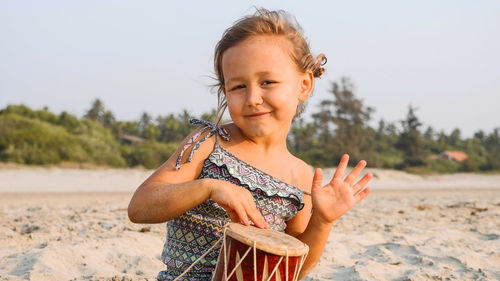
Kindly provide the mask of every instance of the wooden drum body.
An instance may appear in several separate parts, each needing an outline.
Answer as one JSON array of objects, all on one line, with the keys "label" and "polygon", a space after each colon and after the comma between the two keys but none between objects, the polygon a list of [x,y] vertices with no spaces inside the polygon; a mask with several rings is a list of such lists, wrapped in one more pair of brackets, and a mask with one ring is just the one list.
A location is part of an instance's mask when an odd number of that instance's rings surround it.
[{"label": "wooden drum body", "polygon": [[307,245],[295,238],[284,233],[273,230],[266,230],[234,223],[229,223],[225,229],[224,234],[224,240],[219,255],[217,266],[212,281],[264,281],[268,280],[277,281],[285,280],[287,281],[298,280],[298,275],[307,255],[309,249]]}]

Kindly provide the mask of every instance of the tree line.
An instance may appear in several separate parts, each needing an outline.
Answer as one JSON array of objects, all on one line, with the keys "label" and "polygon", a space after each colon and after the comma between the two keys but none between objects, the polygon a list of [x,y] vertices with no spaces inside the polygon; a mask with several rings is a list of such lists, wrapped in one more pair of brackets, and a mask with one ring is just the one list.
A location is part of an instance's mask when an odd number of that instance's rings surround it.
[{"label": "tree line", "polygon": [[[418,109],[410,105],[407,114],[401,120],[390,122],[380,119],[376,128],[372,128],[369,124],[373,117],[374,109],[355,96],[353,82],[346,77],[332,83],[331,96],[321,101],[318,107],[313,110],[311,121],[301,118],[294,120],[287,140],[290,151],[313,166],[333,166],[339,161],[342,154],[349,153],[353,163],[365,158],[371,167],[398,169],[417,173],[438,172],[443,173],[465,171],[470,172],[500,170],[500,127],[488,133],[478,130],[471,138],[462,138],[460,129],[455,129],[449,134],[424,125],[417,115]],[[185,110],[178,114],[161,115],[154,117],[144,111],[138,120],[130,121],[118,121],[111,111],[107,110],[101,100],[95,99],[81,119],[65,111],[59,114],[52,113],[47,108],[35,110],[23,105],[10,105],[0,111],[0,161],[39,165],[54,164],[65,162],[88,163],[116,167],[126,167],[141,166],[148,168],[156,168],[169,158],[181,142],[195,127],[188,122],[190,118],[200,118],[206,120],[215,120],[215,110],[195,117]],[[446,150],[455,150],[465,152],[468,157],[463,163],[434,156]]]},{"label": "tree line", "polygon": [[[397,169],[418,173],[426,173],[434,171],[444,173],[463,171],[467,172],[500,170],[500,127],[487,134],[480,129],[470,138],[462,138],[460,129],[456,128],[448,135],[443,131],[437,131],[431,126],[425,126],[417,116],[417,108],[409,105],[407,114],[400,120],[393,122],[388,122],[382,119],[378,123],[378,127],[374,128],[368,126],[375,109],[366,105],[355,96],[353,82],[348,78],[344,77],[339,82],[332,82],[331,97],[321,101],[319,107],[312,115],[313,122],[306,122],[302,119],[294,122],[289,138],[290,148],[298,155],[307,162],[315,166],[331,166],[338,162],[343,153],[348,153],[355,162],[364,159],[373,167]],[[467,159],[461,162],[435,157],[446,150],[451,151],[460,151],[467,154]]]}]

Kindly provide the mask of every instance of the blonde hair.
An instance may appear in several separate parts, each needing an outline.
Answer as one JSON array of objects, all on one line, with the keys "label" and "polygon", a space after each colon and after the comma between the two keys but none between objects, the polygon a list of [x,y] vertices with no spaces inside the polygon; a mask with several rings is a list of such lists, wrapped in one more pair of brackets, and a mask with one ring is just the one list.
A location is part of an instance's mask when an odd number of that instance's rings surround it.
[{"label": "blonde hair", "polygon": [[[253,36],[270,35],[282,36],[290,41],[292,48],[289,54],[301,72],[305,73],[310,70],[315,77],[320,77],[326,70],[322,67],[327,61],[325,54],[321,54],[315,57],[311,54],[310,48],[308,43],[302,34],[302,29],[294,17],[282,10],[272,11],[260,8],[252,15],[246,16],[239,20],[232,26],[225,30],[221,39],[217,44],[215,48],[214,65],[217,82],[214,86],[217,90],[218,98],[218,105],[215,122],[219,125],[227,105],[223,89],[225,83],[222,66],[222,58],[225,51],[243,41]],[[305,107],[304,103],[300,101],[295,116],[296,118],[304,111]]]}]

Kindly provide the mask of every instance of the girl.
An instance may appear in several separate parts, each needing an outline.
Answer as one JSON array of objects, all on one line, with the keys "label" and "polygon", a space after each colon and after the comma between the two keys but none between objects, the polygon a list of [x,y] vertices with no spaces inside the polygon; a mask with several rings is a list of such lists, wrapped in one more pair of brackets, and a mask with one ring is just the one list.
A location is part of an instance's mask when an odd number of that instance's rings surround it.
[{"label": "girl", "polygon": [[[158,280],[173,280],[178,276],[219,239],[224,225],[231,220],[247,225],[252,223],[258,227],[275,229],[294,236],[310,246],[310,250],[299,278],[306,276],[318,262],[325,245],[334,221],[370,193],[370,188],[364,188],[373,175],[368,173],[355,183],[367,163],[361,160],[345,179],[344,175],[348,162],[348,155],[343,155],[332,180],[322,187],[322,169],[316,169],[313,175],[308,165],[291,154],[286,147],[286,138],[293,119],[301,113],[304,103],[313,92],[314,78],[321,76],[326,59],[323,54],[315,58],[311,53],[298,25],[285,12],[260,9],[254,15],[245,17],[226,30],[216,47],[214,60],[219,92],[218,124],[227,106],[233,123],[220,126],[199,119],[192,122],[203,125],[187,137],[176,152],[136,190],[128,208],[129,218],[135,223],[158,223],[167,221],[167,236],[161,259],[168,268],[158,274]],[[217,261],[218,251],[213,251],[184,276],[184,280],[210,280]]]}]

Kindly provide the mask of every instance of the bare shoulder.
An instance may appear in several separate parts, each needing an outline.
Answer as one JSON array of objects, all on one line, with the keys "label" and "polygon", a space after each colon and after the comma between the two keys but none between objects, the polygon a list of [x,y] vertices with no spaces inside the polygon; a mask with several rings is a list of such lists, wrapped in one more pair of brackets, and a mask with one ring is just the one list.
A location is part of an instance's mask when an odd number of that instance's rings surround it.
[{"label": "bare shoulder", "polygon": [[293,163],[293,170],[296,175],[298,175],[297,179],[298,181],[298,186],[296,187],[300,187],[303,190],[310,192],[311,190],[311,185],[313,177],[313,168],[308,164],[301,159],[295,156],[290,154],[291,156],[290,163]]},{"label": "bare shoulder", "polygon": [[[208,157],[213,150],[215,143],[215,134],[212,136],[204,140],[199,146],[193,154],[191,161],[188,161],[189,156],[197,143],[210,133],[209,129],[202,132],[201,131],[203,127],[200,127],[192,132],[184,139],[175,152],[171,155],[169,159],[160,166],[143,184],[151,182],[156,182],[177,183],[184,182],[196,179],[199,175],[203,167],[204,160]],[[182,151],[183,152],[180,162],[180,169],[176,169],[177,160]]]},{"label": "bare shoulder", "polygon": [[312,199],[310,195],[313,175],[312,167],[302,160],[292,155],[290,159],[293,166],[294,174],[298,175],[298,183],[296,186],[309,193],[309,194],[304,194],[303,201],[304,205],[303,209],[298,212],[294,217],[287,222],[286,233],[295,237],[299,235],[304,232],[308,224],[310,218],[312,207]]}]

